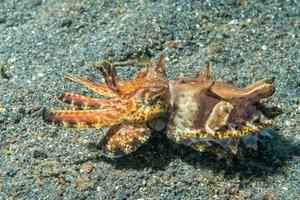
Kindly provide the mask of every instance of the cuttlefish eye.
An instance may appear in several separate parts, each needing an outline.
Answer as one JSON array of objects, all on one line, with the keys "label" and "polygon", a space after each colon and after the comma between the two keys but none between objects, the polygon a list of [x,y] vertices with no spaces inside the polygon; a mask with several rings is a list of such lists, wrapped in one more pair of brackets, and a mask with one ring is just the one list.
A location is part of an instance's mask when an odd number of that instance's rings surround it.
[{"label": "cuttlefish eye", "polygon": [[148,106],[152,106],[159,103],[161,99],[161,97],[159,96],[152,98],[143,98],[142,100],[143,104]]},{"label": "cuttlefish eye", "polygon": [[142,96],[142,101],[144,105],[148,105],[152,106],[159,103],[161,100],[162,102],[165,95],[164,95],[166,91],[167,90],[163,87],[159,87],[161,88],[153,88],[145,90]]},{"label": "cuttlefish eye", "polygon": [[147,105],[154,105],[158,103],[161,99],[161,97],[157,96],[158,97],[148,99],[147,103],[149,104]]}]

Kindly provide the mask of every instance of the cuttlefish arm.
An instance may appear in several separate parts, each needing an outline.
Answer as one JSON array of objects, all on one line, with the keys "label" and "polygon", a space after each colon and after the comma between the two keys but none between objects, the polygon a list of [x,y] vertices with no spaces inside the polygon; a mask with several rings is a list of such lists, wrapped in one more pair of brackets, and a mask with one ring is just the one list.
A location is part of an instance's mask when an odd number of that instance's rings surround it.
[{"label": "cuttlefish arm", "polygon": [[113,157],[118,157],[126,155],[135,151],[143,144],[148,140],[151,134],[151,130],[144,124],[122,124],[120,125],[114,126],[110,128],[110,129],[100,143],[102,152],[105,156],[115,158]]},{"label": "cuttlefish arm", "polygon": [[87,109],[102,109],[114,107],[118,106],[119,103],[120,105],[122,101],[125,101],[119,98],[107,99],[99,99],[85,96],[67,92],[63,92],[58,98],[61,102],[68,104],[69,104],[72,106],[77,106],[78,108]]},{"label": "cuttlefish arm", "polygon": [[50,123],[53,123],[57,125],[62,125],[65,127],[74,127],[79,129],[84,128],[88,128],[92,127],[94,128],[98,128],[116,125],[122,123],[125,119],[127,114],[125,110],[124,109],[116,108],[117,109],[103,110],[60,110],[50,111],[44,108],[43,115],[44,120]]},{"label": "cuttlefish arm", "polygon": [[119,96],[118,91],[106,84],[101,83],[97,83],[84,79],[81,78],[67,73],[65,74],[65,78],[73,81],[80,84],[97,93],[106,97],[117,97]]},{"label": "cuttlefish arm", "polygon": [[141,91],[137,92],[137,93],[130,96],[132,98],[118,98],[106,100],[87,98],[83,96],[71,97],[71,101],[75,99],[76,104],[80,105],[83,103],[90,103],[90,106],[98,106],[98,110],[58,110],[50,111],[44,108],[43,117],[45,121],[59,125],[63,125],[66,127],[87,128],[90,127],[99,128],[109,126],[113,126],[121,123],[126,120],[130,117],[132,113],[136,112],[136,105],[138,102]]}]

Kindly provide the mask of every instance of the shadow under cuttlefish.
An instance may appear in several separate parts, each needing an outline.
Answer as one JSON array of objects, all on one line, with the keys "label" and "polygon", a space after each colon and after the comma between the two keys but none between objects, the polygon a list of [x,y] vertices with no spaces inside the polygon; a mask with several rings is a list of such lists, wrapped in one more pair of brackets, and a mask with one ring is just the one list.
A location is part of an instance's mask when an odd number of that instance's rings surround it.
[{"label": "shadow under cuttlefish", "polygon": [[163,170],[168,167],[169,163],[176,159],[179,159],[184,162],[197,168],[209,168],[216,172],[224,170],[228,176],[238,174],[243,177],[257,177],[268,174],[278,174],[283,173],[283,169],[286,165],[288,161],[292,160],[296,156],[300,156],[300,143],[293,144],[293,142],[285,138],[276,131],[272,131],[272,138],[265,138],[258,143],[257,150],[247,149],[236,155],[230,157],[230,161],[226,157],[219,159],[211,153],[207,152],[199,152],[190,148],[173,142],[168,139],[166,135],[160,132],[154,132],[153,135],[148,142],[143,145],[137,151],[123,157],[113,159],[103,156],[99,153],[99,147],[97,142],[90,142],[87,147],[97,155],[93,157],[85,160],[77,161],[77,163],[81,163],[89,161],[97,162],[102,161],[112,164],[116,169],[139,169],[150,168],[153,170]]}]

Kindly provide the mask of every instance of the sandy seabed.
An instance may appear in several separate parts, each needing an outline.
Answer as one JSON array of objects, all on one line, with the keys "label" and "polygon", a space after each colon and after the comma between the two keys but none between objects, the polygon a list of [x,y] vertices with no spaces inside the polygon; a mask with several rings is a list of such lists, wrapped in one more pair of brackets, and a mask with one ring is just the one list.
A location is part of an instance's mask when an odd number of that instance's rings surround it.
[{"label": "sandy seabed", "polygon": [[[141,0],[137,1],[83,0],[66,1],[48,0],[28,0],[20,1],[0,0],[0,195],[0,199],[172,199],[300,199],[300,37],[300,1],[279,0],[275,1],[254,1],[240,0],[218,1],[183,1],[167,0],[159,1]],[[98,82],[103,78],[91,66],[100,60],[125,61],[143,57],[154,60],[162,51],[167,55],[167,78],[172,79],[182,74],[190,76],[199,71],[206,60],[212,62],[212,74],[214,78],[228,80],[239,86],[243,86],[265,77],[275,77],[276,92],[268,103],[281,107],[285,112],[276,119],[276,133],[273,140],[259,147],[257,152],[251,151],[228,167],[224,160],[219,160],[209,153],[200,153],[169,141],[163,133],[155,133],[148,143],[128,157],[112,160],[100,156],[96,143],[103,137],[105,130],[88,129],[79,131],[72,129],[54,128],[42,121],[41,114],[43,108],[68,108],[57,100],[57,95],[64,90],[86,95],[94,95],[90,91],[64,79],[64,74],[68,72]],[[116,69],[122,78],[129,79],[138,68],[129,66]]]}]

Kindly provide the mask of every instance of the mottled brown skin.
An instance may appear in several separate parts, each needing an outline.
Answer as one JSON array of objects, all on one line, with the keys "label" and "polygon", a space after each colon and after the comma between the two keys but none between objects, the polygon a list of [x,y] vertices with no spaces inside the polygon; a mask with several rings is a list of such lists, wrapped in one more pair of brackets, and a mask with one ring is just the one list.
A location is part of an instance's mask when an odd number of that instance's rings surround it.
[{"label": "mottled brown skin", "polygon": [[89,128],[111,127],[101,142],[101,147],[104,154],[109,157],[118,157],[126,155],[138,149],[150,136],[151,130],[162,131],[167,126],[166,132],[169,138],[175,142],[189,146],[199,151],[209,150],[220,156],[237,153],[240,146],[250,147],[256,150],[258,138],[262,129],[271,125],[273,117],[279,112],[262,105],[261,100],[269,97],[274,93],[273,78],[264,79],[244,88],[238,88],[228,84],[213,81],[210,76],[208,62],[201,73],[195,77],[180,77],[173,81],[166,81],[165,76],[165,65],[164,56],[160,56],[159,60],[156,64],[148,65],[140,70],[130,81],[121,80],[118,76],[113,65],[106,61],[96,66],[103,74],[106,83],[96,83],[67,74],[66,78],[81,84],[97,93],[111,99],[100,99],[69,93],[62,93],[58,98],[63,102],[75,106],[82,110],[61,110],[49,111],[45,108],[43,116],[45,120],[57,124],[62,124],[66,127]]},{"label": "mottled brown skin", "polygon": [[113,152],[113,156],[116,157],[122,156],[127,154],[127,152],[132,152],[138,149],[142,144],[148,140],[151,134],[151,132],[150,128],[142,124],[133,126],[124,124],[123,125],[115,126],[109,130],[105,137],[104,138],[101,143],[102,151],[105,155],[112,155],[112,151]]},{"label": "mottled brown skin", "polygon": [[199,151],[210,150],[222,156],[223,152],[236,153],[239,145],[243,141],[245,146],[256,148],[257,137],[260,133],[260,130],[272,124],[270,116],[265,113],[260,100],[269,97],[276,91],[272,84],[273,78],[264,79],[244,88],[239,88],[220,82],[214,82],[211,78],[209,72],[209,66],[207,62],[204,68],[203,72],[194,78],[184,77],[178,78],[170,84],[172,100],[172,109],[167,132],[168,137],[174,141],[191,147]]},{"label": "mottled brown skin", "polygon": [[105,80],[105,84],[100,83],[96,83],[67,74],[66,78],[81,84],[95,92],[111,99],[100,99],[88,97],[71,93],[62,93],[58,98],[63,102],[77,107],[82,110],[58,110],[52,111],[44,110],[43,115],[45,121],[56,124],[61,124],[65,127],[75,127],[79,129],[84,128],[94,128],[111,127],[101,143],[104,154],[109,157],[119,157],[130,153],[134,151],[148,139],[150,135],[150,130],[148,126],[152,120],[166,114],[170,103],[170,96],[168,82],[164,79],[165,73],[165,64],[164,57],[162,54],[157,63],[147,65],[134,75],[133,80],[127,81],[121,80],[117,75],[117,73],[113,65],[106,61],[96,66],[102,73]]}]

